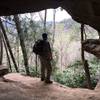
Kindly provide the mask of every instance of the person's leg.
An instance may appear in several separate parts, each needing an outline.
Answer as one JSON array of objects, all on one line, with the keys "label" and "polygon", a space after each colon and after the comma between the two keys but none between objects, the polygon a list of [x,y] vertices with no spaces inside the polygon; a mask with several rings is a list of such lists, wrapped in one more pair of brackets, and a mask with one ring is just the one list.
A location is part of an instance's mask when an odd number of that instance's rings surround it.
[{"label": "person's leg", "polygon": [[41,70],[41,81],[44,81],[45,79],[45,69],[42,65]]},{"label": "person's leg", "polygon": [[47,71],[46,82],[47,83],[52,83],[52,81],[50,79],[52,71],[52,67],[50,61],[47,61],[47,66],[46,67]]},{"label": "person's leg", "polygon": [[41,63],[41,81],[44,81],[45,79],[45,63],[43,59],[42,58],[40,59]]}]

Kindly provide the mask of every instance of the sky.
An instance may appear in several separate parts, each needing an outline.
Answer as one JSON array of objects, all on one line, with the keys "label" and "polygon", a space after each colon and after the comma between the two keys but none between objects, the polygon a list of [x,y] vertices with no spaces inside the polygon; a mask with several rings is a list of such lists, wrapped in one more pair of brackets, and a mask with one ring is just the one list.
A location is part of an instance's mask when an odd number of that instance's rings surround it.
[{"label": "sky", "polygon": [[[64,10],[61,11],[60,8],[57,8],[56,11],[56,19],[55,17],[56,22],[62,21],[62,20],[71,18],[71,16]],[[47,21],[53,21],[53,9],[48,9],[47,12]],[[39,13],[37,11],[34,15],[34,12],[32,15],[34,20],[39,21],[40,20]],[[44,17],[44,10],[39,12],[41,13],[41,14],[44,19],[43,15]]]},{"label": "sky", "polygon": [[[67,19],[72,17],[64,10],[62,11],[58,9],[56,12],[56,21],[58,22],[64,19]],[[51,21],[53,18],[53,10],[51,9],[52,10],[48,10],[47,19],[47,21]]]}]

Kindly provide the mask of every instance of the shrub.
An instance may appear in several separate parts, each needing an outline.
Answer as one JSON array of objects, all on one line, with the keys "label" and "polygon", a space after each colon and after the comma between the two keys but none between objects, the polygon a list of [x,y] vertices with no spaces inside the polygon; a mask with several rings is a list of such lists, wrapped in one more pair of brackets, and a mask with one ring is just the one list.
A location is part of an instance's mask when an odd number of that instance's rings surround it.
[{"label": "shrub", "polygon": [[[75,88],[78,87],[86,87],[87,82],[86,79],[85,72],[83,68],[82,63],[79,61],[78,61],[73,64],[68,67],[70,68],[68,68],[62,72],[59,71],[59,70],[55,73],[54,78],[55,81],[67,86]],[[97,81],[98,81],[96,77],[98,71],[98,69],[100,73],[100,69],[98,65],[99,65],[99,62],[98,62],[94,60],[95,61],[90,61],[89,63],[90,73],[92,86],[95,87],[97,83]]]},{"label": "shrub", "polygon": [[31,76],[35,77],[39,77],[40,76],[39,67],[36,67],[38,68],[36,72],[36,68],[35,66],[31,66],[30,68],[30,72]]}]

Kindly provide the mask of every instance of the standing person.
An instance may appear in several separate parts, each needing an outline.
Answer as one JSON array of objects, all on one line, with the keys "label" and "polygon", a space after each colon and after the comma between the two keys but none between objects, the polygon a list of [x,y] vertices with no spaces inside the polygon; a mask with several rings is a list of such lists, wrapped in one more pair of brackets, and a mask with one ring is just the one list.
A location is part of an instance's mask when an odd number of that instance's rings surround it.
[{"label": "standing person", "polygon": [[41,64],[41,81],[45,81],[45,83],[52,83],[52,81],[50,79],[52,71],[51,61],[52,59],[52,54],[50,45],[48,41],[47,42],[48,38],[46,33],[44,33],[42,34],[43,42],[43,50],[41,51],[42,55],[39,55],[40,60]]}]

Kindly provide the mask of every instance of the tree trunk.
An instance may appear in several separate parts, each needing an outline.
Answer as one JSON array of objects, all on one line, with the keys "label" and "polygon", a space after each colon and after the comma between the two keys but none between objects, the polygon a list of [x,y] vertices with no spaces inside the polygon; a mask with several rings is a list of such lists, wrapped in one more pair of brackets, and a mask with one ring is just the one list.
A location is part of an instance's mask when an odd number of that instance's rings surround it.
[{"label": "tree trunk", "polygon": [[83,63],[85,59],[84,54],[83,46],[82,42],[84,39],[84,24],[82,24],[81,27],[81,56]]},{"label": "tree trunk", "polygon": [[6,52],[8,62],[11,73],[12,71],[10,58],[9,56],[7,47],[4,37],[2,35],[2,38]]},{"label": "tree trunk", "polygon": [[36,76],[39,74],[37,73],[38,71],[37,67],[38,69],[38,62],[37,64],[38,56],[39,55],[36,55],[36,59],[35,63],[36,67]]},{"label": "tree trunk", "polygon": [[81,56],[84,68],[87,81],[88,85],[88,88],[91,89],[92,89],[92,87],[90,75],[88,64],[87,60],[85,60],[84,52],[83,48],[83,44],[82,43],[84,39],[84,24],[81,24]]},{"label": "tree trunk", "polygon": [[53,12],[53,31],[52,35],[53,33],[52,44],[52,49],[53,47],[54,43],[55,39],[54,41],[55,37],[55,25],[56,27],[55,23],[55,19],[56,9],[54,9]]},{"label": "tree trunk", "polygon": [[18,15],[14,15],[14,19],[16,26],[16,27],[20,41],[20,43],[23,55],[24,63],[27,75],[30,75],[28,63],[28,60],[26,50],[24,41],[23,32],[21,28],[21,23],[20,23]]},{"label": "tree trunk", "polygon": [[20,61],[19,58],[19,50],[20,52],[19,47],[19,40],[17,36],[16,39],[16,57],[18,66],[18,68],[20,64],[19,61]]},{"label": "tree trunk", "polygon": [[8,37],[7,37],[5,29],[1,20],[0,18],[0,26],[4,37],[8,48],[10,54],[15,67],[16,71],[19,72],[15,59],[12,52],[11,47],[9,43]]},{"label": "tree trunk", "polygon": [[2,37],[2,33],[0,33],[0,65],[2,65],[3,55],[3,46]]},{"label": "tree trunk", "polygon": [[44,27],[44,32],[46,32],[46,24],[47,14],[47,10],[45,10],[44,21],[44,25],[43,29]]},{"label": "tree trunk", "polygon": [[44,20],[42,16],[41,12],[38,13],[40,18],[42,22],[43,24],[44,22]]}]

